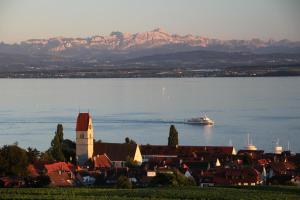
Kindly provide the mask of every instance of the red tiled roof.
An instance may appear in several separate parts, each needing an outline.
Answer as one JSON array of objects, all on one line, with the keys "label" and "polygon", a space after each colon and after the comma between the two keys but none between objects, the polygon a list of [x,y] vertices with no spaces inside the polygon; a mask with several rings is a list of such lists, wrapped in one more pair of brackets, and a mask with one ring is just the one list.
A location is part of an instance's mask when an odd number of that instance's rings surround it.
[{"label": "red tiled roof", "polygon": [[107,154],[101,154],[103,155],[98,155],[94,157],[94,163],[96,164],[94,164],[96,168],[110,168],[112,165],[109,159],[106,155]]},{"label": "red tiled roof", "polygon": [[7,187],[21,187],[23,183],[22,182],[24,181],[22,177],[9,177],[5,176],[7,177],[0,177],[0,181],[2,181],[4,185],[2,186]]},{"label": "red tiled roof", "polygon": [[260,176],[259,172],[256,169],[252,168],[236,169],[232,169],[222,168],[224,169],[219,169],[213,177],[213,182],[216,184],[224,185],[228,185],[242,183],[256,183],[260,181]]},{"label": "red tiled roof", "polygon": [[137,147],[137,144],[127,144],[113,143],[109,143],[95,142],[94,145],[94,156],[104,154],[106,154],[111,161],[126,161],[128,156],[132,158],[134,158]]},{"label": "red tiled roof", "polygon": [[268,164],[268,161],[265,159],[260,159],[257,161],[259,165],[264,165]]},{"label": "red tiled roof", "polygon": [[89,121],[90,117],[91,117],[89,113],[79,113],[77,119],[76,127],[76,131],[87,131],[88,129]]},{"label": "red tiled roof", "polygon": [[74,166],[70,163],[62,162],[58,162],[56,163],[51,164],[47,164],[46,163],[45,168],[49,177],[51,181],[51,184],[55,186],[69,186],[73,185],[73,181],[71,177],[73,176],[74,177],[73,173],[70,169]]},{"label": "red tiled roof", "polygon": [[186,153],[191,152],[189,153],[196,152],[201,152],[201,151],[205,152],[205,151],[209,153],[216,154],[225,154],[232,155],[233,151],[234,148],[231,146],[180,146],[179,149],[186,152]]},{"label": "red tiled roof", "polygon": [[67,163],[63,162],[59,162],[51,164],[47,164],[46,163],[45,168],[47,171],[47,173],[50,173],[60,171],[65,171],[69,172],[71,171]]},{"label": "red tiled roof", "polygon": [[51,184],[55,186],[61,186],[59,187],[68,186],[72,186],[73,184],[73,180],[71,178],[70,173],[64,172],[60,173],[54,172],[52,172],[47,174],[49,177],[51,181]]},{"label": "red tiled roof", "polygon": [[231,146],[179,146],[175,147],[164,145],[141,145],[141,151],[142,155],[166,155],[189,156],[193,155],[194,152],[207,152],[213,154],[225,154],[232,155],[233,151],[233,147]]},{"label": "red tiled roof", "polygon": [[173,146],[161,145],[142,145],[140,146],[141,150],[141,154],[144,155],[164,155],[173,156],[177,156],[177,148]]},{"label": "red tiled roof", "polygon": [[37,170],[33,164],[29,164],[27,167],[27,170],[30,176],[35,177],[39,176],[38,170]]},{"label": "red tiled roof", "polygon": [[271,166],[274,171],[280,173],[282,173],[288,170],[295,170],[296,168],[296,167],[293,163],[289,162],[274,162],[270,164],[272,165]]}]

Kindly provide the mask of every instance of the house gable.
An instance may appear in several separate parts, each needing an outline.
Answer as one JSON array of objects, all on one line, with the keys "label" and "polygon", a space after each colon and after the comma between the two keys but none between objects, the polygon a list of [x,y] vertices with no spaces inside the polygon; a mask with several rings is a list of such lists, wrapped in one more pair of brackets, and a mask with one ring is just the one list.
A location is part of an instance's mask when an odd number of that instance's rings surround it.
[{"label": "house gable", "polygon": [[136,148],[135,154],[133,159],[135,159],[133,160],[139,162],[137,163],[142,163],[142,156],[139,145],[137,145]]}]

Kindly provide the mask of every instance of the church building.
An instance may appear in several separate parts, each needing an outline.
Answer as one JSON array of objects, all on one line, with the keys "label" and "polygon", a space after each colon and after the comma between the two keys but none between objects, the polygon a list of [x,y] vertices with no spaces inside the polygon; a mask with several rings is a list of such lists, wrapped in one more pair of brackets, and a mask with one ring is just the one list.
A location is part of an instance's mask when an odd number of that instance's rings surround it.
[{"label": "church building", "polygon": [[94,141],[94,135],[93,130],[92,119],[90,113],[79,113],[77,118],[76,129],[76,157],[79,164],[79,165],[83,165],[90,157],[91,159],[93,155]]},{"label": "church building", "polygon": [[129,157],[138,162],[138,163],[142,163],[142,157],[139,145],[135,144],[114,143],[94,142],[94,135],[92,122],[92,118],[90,113],[79,113],[77,118],[76,129],[76,157],[79,165],[84,165],[87,160],[90,159],[96,160],[97,156],[105,154],[109,159],[112,164],[116,167],[124,166],[126,162]]}]

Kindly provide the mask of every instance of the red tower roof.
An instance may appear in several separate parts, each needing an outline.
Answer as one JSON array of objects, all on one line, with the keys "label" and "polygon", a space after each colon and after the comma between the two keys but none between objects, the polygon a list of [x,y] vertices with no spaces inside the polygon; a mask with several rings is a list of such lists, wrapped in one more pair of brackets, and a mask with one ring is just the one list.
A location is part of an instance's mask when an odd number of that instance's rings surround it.
[{"label": "red tower roof", "polygon": [[76,131],[87,131],[88,129],[89,121],[90,117],[91,117],[89,113],[79,113],[77,119],[76,127]]}]

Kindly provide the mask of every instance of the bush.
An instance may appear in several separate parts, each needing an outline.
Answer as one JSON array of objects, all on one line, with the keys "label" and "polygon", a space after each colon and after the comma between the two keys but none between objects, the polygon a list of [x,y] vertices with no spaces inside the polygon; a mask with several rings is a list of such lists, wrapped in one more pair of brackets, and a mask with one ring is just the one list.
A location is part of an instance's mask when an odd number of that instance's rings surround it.
[{"label": "bush", "polygon": [[295,185],[292,181],[291,183],[292,176],[286,175],[276,175],[278,176],[274,176],[270,179],[270,183],[273,185],[280,185],[295,186]]},{"label": "bush", "polygon": [[132,188],[132,184],[128,178],[129,177],[124,176],[120,176],[117,181],[117,188],[124,189],[130,189]]},{"label": "bush", "polygon": [[4,183],[1,179],[0,181],[0,188],[3,188],[4,187]]},{"label": "bush", "polygon": [[44,187],[48,186],[51,182],[50,178],[48,178],[50,177],[46,175],[43,175],[39,176],[36,178],[37,182],[37,187]]},{"label": "bush", "polygon": [[193,177],[187,177],[182,174],[178,172],[179,173],[175,173],[176,182],[177,181],[179,186],[195,186],[196,184],[196,183]]},{"label": "bush", "polygon": [[185,177],[184,175],[179,172],[174,172],[173,174],[165,173],[158,173],[156,177],[153,178],[150,184],[150,185],[155,186],[192,186],[197,185],[192,177],[190,178]]},{"label": "bush", "polygon": [[132,157],[128,156],[127,155],[125,166],[131,169],[138,169],[139,167],[139,166],[138,162],[133,159]]},{"label": "bush", "polygon": [[155,186],[163,186],[174,185],[176,184],[174,180],[175,180],[175,178],[174,174],[157,173],[157,174],[152,180],[150,184],[150,185]]},{"label": "bush", "polygon": [[39,188],[43,187],[47,187],[51,182],[50,178],[48,177],[50,176],[43,175],[39,175],[41,176],[33,177],[27,177],[25,180],[27,188],[28,187]]},{"label": "bush", "polygon": [[105,185],[106,185],[106,178],[104,174],[105,173],[100,173],[102,174],[95,174],[94,177],[96,179],[94,185],[98,186]]}]

